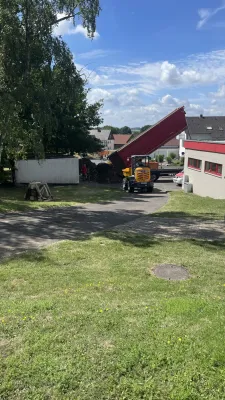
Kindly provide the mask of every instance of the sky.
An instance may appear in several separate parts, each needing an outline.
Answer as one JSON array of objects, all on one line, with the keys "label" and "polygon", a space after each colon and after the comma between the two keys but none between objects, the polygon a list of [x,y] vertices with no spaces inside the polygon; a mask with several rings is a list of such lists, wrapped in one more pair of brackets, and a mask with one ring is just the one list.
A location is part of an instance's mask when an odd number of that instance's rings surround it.
[{"label": "sky", "polygon": [[97,19],[97,27],[93,41],[89,37],[79,20],[74,27],[71,21],[63,21],[55,28],[54,35],[61,35],[70,48],[74,56],[74,61],[79,71],[87,77],[90,90],[88,96],[90,104],[101,99],[105,102],[102,111],[105,125],[138,127],[155,123],[177,107],[184,106],[188,116],[205,115],[225,115],[225,0],[191,0],[185,2],[174,0],[109,0],[100,0],[102,9],[100,15]]}]

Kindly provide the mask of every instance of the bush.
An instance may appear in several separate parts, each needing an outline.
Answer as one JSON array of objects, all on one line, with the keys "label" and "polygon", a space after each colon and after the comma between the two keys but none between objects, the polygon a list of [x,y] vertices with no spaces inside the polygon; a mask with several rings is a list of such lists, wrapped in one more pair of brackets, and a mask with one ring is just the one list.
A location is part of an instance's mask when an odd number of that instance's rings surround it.
[{"label": "bush", "polygon": [[180,166],[184,166],[184,157],[181,157],[180,160]]},{"label": "bush", "polygon": [[168,155],[171,157],[172,161],[173,160],[176,158],[176,154],[172,152]]},{"label": "bush", "polygon": [[169,156],[167,156],[166,159],[168,164],[171,164],[172,162],[172,158]]},{"label": "bush", "polygon": [[164,155],[159,154],[158,156],[158,160],[161,164],[164,160]]}]

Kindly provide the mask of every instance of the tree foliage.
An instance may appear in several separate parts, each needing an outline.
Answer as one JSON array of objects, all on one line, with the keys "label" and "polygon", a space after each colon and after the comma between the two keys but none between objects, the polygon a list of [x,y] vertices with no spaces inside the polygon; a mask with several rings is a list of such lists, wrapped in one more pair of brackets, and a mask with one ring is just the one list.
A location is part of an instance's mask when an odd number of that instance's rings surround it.
[{"label": "tree foliage", "polygon": [[93,37],[96,27],[96,18],[100,12],[99,0],[13,0],[9,2],[5,0],[0,0],[0,140],[0,156],[4,147],[7,153],[13,156],[31,151],[39,156],[44,155],[44,151],[58,147],[63,151],[84,151],[90,146],[100,146],[87,132],[90,128],[101,123],[100,112],[101,104],[88,105],[84,79],[79,74],[73,62],[72,54],[62,39],[53,36],[53,27],[62,19],[72,18],[75,24],[78,18],[87,29],[89,36]]},{"label": "tree foliage", "polygon": [[163,154],[159,154],[158,157],[158,161],[161,163],[163,163],[164,159],[164,155]]},{"label": "tree foliage", "polygon": [[151,127],[151,125],[144,125],[141,129],[140,131],[141,133],[145,131]]},{"label": "tree foliage", "polygon": [[172,162],[172,158],[169,156],[167,156],[166,159],[168,164],[171,164]]},{"label": "tree foliage", "polygon": [[[87,30],[89,37],[93,37],[96,30],[96,18],[99,14],[101,9],[99,0],[56,0],[52,1],[47,0],[46,3],[50,4],[54,11],[54,18],[51,25],[58,23],[63,20],[72,18],[75,25],[76,21],[76,17],[79,17],[82,21],[83,25]],[[59,18],[57,16],[58,13],[64,14]]]},{"label": "tree foliage", "polygon": [[130,127],[126,126],[125,126],[121,128],[120,129],[120,134],[131,134],[132,132]]},{"label": "tree foliage", "polygon": [[121,128],[115,127],[110,125],[106,125],[101,129],[110,129],[112,134],[131,134],[132,132],[130,127],[126,126],[125,126]]},{"label": "tree foliage", "polygon": [[111,131],[111,133],[114,134],[119,134],[120,132],[120,128],[109,125],[104,125],[102,129],[112,130]]},{"label": "tree foliage", "polygon": [[172,152],[169,154],[169,155],[172,160],[174,160],[176,157],[176,153]]}]

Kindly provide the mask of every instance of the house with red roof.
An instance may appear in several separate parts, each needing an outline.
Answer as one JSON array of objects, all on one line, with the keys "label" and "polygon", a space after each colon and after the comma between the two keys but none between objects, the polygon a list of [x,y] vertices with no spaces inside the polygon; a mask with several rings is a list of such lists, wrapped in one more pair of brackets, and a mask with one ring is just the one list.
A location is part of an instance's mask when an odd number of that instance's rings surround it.
[{"label": "house with red roof", "polygon": [[113,134],[114,146],[114,148],[115,150],[120,148],[126,144],[127,144],[127,143],[131,137],[133,135],[127,134]]}]

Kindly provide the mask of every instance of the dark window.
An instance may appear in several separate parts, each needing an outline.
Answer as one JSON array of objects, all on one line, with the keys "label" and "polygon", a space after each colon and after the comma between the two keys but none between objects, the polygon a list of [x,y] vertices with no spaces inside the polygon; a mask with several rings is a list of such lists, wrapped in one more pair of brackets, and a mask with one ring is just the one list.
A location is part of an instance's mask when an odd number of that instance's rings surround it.
[{"label": "dark window", "polygon": [[188,158],[188,167],[191,168],[199,170],[201,170],[201,160],[192,158]]},{"label": "dark window", "polygon": [[222,176],[222,165],[220,164],[210,162],[206,161],[205,164],[205,172],[213,174],[213,175]]}]

